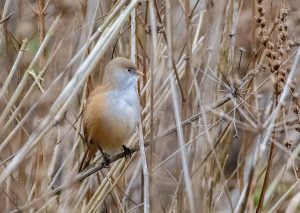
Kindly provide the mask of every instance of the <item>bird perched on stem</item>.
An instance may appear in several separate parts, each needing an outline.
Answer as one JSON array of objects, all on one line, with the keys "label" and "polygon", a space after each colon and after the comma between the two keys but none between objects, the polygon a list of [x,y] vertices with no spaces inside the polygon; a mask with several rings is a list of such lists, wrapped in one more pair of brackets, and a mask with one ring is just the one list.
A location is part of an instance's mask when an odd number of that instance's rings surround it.
[{"label": "bird perched on stem", "polygon": [[105,68],[103,83],[94,89],[88,98],[84,113],[84,121],[85,135],[88,145],[88,149],[86,155],[88,163],[92,157],[99,149],[101,152],[104,160],[108,163],[109,157],[107,156],[117,154],[123,146],[125,154],[126,152],[130,155],[130,150],[123,144],[126,144],[136,128],[140,114],[140,108],[139,97],[137,87],[138,76],[143,74],[137,69],[136,65],[126,58],[118,57],[108,63]]}]

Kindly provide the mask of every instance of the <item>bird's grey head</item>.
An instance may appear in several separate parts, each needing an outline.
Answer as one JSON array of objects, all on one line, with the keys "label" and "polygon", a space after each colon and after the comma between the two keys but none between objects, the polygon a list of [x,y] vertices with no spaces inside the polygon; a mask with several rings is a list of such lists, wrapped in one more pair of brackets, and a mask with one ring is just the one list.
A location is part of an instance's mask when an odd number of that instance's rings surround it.
[{"label": "bird's grey head", "polygon": [[125,58],[121,57],[117,57],[112,60],[107,64],[105,69],[104,80],[109,79],[109,80],[118,84],[122,87],[130,86],[132,84],[136,84],[136,83],[138,79],[138,72],[139,72],[136,65],[129,60]]}]

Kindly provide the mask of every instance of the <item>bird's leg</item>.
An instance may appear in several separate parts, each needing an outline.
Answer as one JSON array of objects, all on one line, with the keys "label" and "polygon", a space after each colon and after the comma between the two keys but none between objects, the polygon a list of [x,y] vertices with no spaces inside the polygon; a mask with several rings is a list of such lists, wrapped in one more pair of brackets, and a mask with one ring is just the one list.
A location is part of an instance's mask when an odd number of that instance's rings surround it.
[{"label": "bird's leg", "polygon": [[124,153],[125,158],[127,159],[128,157],[131,158],[132,154],[132,152],[130,148],[129,148],[124,145],[122,145],[122,146]]},{"label": "bird's leg", "polygon": [[106,169],[109,165],[110,161],[109,156],[110,158],[109,154],[105,153],[101,148],[99,145],[98,147],[102,155],[103,159],[104,167],[106,167]]}]

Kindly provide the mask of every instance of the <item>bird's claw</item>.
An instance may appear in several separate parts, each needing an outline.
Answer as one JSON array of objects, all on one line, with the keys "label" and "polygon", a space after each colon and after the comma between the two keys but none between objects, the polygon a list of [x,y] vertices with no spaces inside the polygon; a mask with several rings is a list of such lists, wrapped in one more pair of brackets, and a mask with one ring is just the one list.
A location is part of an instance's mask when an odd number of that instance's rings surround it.
[{"label": "bird's claw", "polygon": [[130,148],[129,148],[124,145],[122,145],[122,146],[124,153],[125,158],[127,159],[128,157],[131,158],[132,154],[132,152]]},{"label": "bird's claw", "polygon": [[110,158],[109,154],[103,152],[102,154],[103,160],[102,162],[105,168],[107,168],[109,166],[110,162],[109,156]]}]

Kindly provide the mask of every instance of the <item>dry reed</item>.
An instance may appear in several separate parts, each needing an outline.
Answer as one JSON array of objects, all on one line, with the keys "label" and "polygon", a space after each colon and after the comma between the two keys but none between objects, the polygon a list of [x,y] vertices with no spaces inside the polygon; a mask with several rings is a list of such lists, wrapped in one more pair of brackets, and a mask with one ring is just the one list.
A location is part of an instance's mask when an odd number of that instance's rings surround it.
[{"label": "dry reed", "polygon": [[[280,0],[263,0],[245,1],[241,0],[201,1],[197,0],[159,1],[121,0],[117,1],[73,0],[60,1],[53,0],[0,1],[1,10],[0,31],[0,126],[0,212],[260,212],[298,212],[300,207],[299,153],[300,107],[298,83],[300,62],[300,29],[298,24],[300,8],[296,1]],[[133,151],[132,158],[125,158],[124,152],[112,157],[109,168],[105,167],[98,154],[87,169],[78,174],[78,167],[86,149],[82,124],[82,116],[86,100],[93,87],[101,82],[104,65],[115,55],[131,58],[145,74],[138,84],[142,109],[141,119],[136,132],[127,144]]]}]

